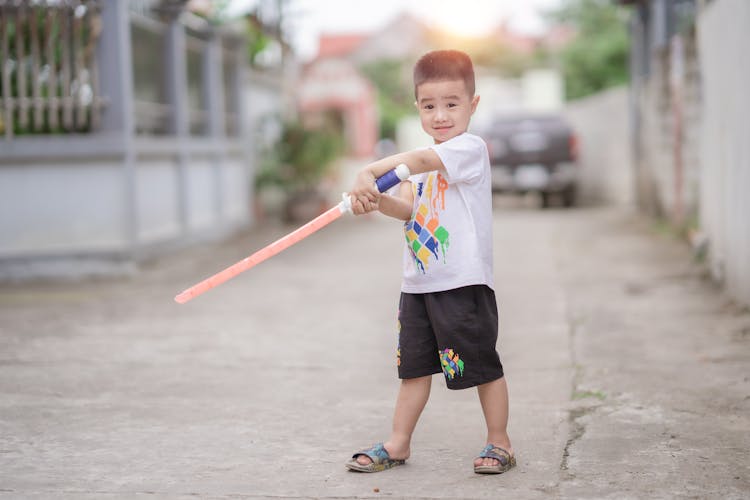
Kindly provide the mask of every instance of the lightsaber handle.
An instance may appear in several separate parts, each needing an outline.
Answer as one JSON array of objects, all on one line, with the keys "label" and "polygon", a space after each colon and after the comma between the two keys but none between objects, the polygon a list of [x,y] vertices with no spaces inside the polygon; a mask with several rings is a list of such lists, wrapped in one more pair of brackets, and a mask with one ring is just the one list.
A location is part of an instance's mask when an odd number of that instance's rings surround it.
[{"label": "lightsaber handle", "polygon": [[410,174],[409,168],[404,164],[400,164],[396,167],[375,180],[376,186],[381,193],[386,191],[408,178]]},{"label": "lightsaber handle", "polygon": [[[411,176],[408,166],[402,163],[396,167],[376,179],[375,182],[379,192],[383,193]],[[342,213],[352,213],[352,197],[347,193],[343,193],[343,199],[339,206]]]}]

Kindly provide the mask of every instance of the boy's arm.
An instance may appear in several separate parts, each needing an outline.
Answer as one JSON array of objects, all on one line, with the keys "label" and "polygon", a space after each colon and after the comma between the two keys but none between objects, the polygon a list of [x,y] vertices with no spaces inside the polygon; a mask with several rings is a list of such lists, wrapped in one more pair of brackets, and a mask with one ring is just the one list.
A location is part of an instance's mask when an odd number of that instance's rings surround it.
[{"label": "boy's arm", "polygon": [[377,203],[378,210],[385,215],[404,221],[408,221],[411,217],[413,206],[413,195],[411,182],[405,181],[398,186],[398,193],[392,196],[383,193]]},{"label": "boy's arm", "polygon": [[412,175],[436,170],[445,171],[445,168],[440,158],[434,150],[430,148],[426,148],[395,154],[369,164],[363,170],[369,171],[375,178],[379,177],[402,163],[407,165]]},{"label": "boy's arm", "polygon": [[[445,167],[437,154],[430,148],[399,153],[376,161],[365,166],[358,174],[353,188],[349,193],[353,198],[353,210],[355,214],[366,213],[378,208],[377,204],[381,196],[375,184],[375,179],[383,175],[402,163],[406,164],[412,175],[436,170],[445,171]],[[411,207],[409,203],[409,217],[411,214]],[[387,201],[386,210],[390,209]],[[411,197],[411,191],[408,196]]]}]

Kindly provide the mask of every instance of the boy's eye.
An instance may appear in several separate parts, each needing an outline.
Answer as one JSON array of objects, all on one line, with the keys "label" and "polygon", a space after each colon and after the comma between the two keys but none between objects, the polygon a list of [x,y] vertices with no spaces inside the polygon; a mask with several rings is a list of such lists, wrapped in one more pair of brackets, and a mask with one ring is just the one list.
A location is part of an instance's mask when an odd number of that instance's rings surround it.
[{"label": "boy's eye", "polygon": [[459,104],[455,103],[448,103],[448,107],[451,108],[451,107],[455,107]]},{"label": "boy's eye", "polygon": [[434,109],[434,105],[432,104],[426,104],[428,105],[424,105],[424,109],[425,109],[429,110]]}]

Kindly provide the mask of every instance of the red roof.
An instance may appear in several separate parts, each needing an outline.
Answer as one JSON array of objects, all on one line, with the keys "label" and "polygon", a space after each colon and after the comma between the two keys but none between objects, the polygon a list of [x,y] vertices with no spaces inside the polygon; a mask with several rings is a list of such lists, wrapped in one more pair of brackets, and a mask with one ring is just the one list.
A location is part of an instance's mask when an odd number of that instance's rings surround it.
[{"label": "red roof", "polygon": [[340,57],[349,55],[357,49],[371,35],[361,34],[333,35],[325,35],[320,35],[319,42],[319,48],[317,58],[332,57]]}]

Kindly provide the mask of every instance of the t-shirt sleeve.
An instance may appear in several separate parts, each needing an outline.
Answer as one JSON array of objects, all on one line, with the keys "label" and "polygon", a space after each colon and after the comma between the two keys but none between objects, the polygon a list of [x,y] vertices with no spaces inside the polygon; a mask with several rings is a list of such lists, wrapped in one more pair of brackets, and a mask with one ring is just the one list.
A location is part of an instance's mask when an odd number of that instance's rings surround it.
[{"label": "t-shirt sleeve", "polygon": [[481,138],[468,134],[463,134],[442,143],[430,146],[440,158],[447,172],[447,180],[449,184],[462,183],[470,183],[479,179],[483,173],[483,155],[488,155],[486,145]]}]

